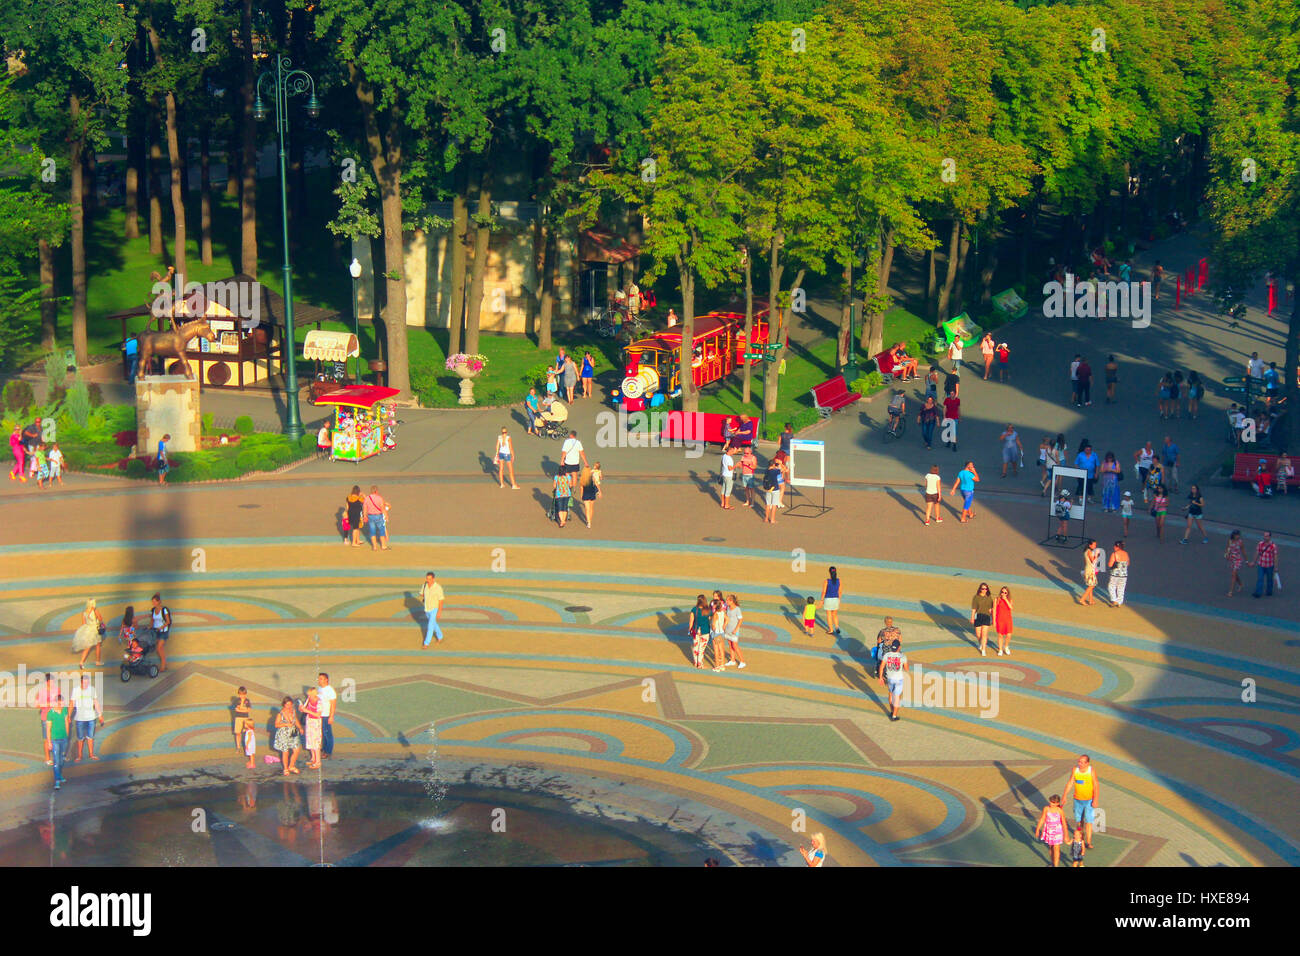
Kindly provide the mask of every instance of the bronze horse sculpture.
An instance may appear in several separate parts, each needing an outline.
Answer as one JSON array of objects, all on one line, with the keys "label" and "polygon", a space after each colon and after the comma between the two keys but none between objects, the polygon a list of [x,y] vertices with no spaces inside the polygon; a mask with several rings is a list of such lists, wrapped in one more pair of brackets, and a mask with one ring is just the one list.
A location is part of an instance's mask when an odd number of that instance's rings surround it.
[{"label": "bronze horse sculpture", "polygon": [[171,357],[180,360],[186,378],[192,376],[192,369],[185,355],[186,343],[197,336],[214,343],[217,337],[206,319],[197,319],[183,324],[173,331],[155,332],[145,331],[137,335],[140,376],[148,376],[152,367],[152,360],[155,356],[165,358]]}]

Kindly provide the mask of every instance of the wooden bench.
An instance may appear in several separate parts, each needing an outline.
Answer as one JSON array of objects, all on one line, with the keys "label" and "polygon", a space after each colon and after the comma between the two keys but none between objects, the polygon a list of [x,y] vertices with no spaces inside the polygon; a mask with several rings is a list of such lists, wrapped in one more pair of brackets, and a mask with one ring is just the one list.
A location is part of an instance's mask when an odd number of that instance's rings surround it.
[{"label": "wooden bench", "polygon": [[814,405],[823,418],[827,418],[834,412],[850,405],[861,399],[861,393],[849,392],[843,376],[839,375],[811,389]]},{"label": "wooden bench", "polygon": [[[1243,483],[1254,486],[1258,467],[1261,461],[1265,462],[1266,472],[1274,475],[1278,458],[1277,454],[1251,453],[1237,453],[1234,457],[1234,466],[1231,481],[1235,484]],[[1287,488],[1300,488],[1300,476],[1293,476],[1287,480]]]}]

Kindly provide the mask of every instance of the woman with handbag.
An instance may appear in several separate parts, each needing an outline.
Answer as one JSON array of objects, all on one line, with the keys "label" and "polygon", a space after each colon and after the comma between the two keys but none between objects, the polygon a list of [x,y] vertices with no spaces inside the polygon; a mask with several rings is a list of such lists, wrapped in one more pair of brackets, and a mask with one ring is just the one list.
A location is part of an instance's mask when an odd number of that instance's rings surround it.
[{"label": "woman with handbag", "polygon": [[363,498],[359,485],[354,485],[346,501],[346,514],[343,521],[344,542],[345,546],[350,543],[352,547],[361,547],[360,538],[363,513]]},{"label": "woman with handbag", "polygon": [[96,651],[96,666],[102,665],[102,641],[107,629],[96,607],[96,600],[92,598],[87,601],[82,617],[83,621],[74,634],[72,645],[72,653],[81,652],[79,666],[84,667],[91,648]]}]

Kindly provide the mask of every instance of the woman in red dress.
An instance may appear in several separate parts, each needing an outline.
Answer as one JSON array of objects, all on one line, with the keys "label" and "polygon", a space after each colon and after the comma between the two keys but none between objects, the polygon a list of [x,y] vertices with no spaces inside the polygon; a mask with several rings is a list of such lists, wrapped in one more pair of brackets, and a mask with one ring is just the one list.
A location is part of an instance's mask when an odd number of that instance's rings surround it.
[{"label": "woman in red dress", "polygon": [[1003,586],[1000,590],[994,609],[994,622],[998,645],[998,656],[1010,656],[1009,640],[1013,632],[1013,604],[1009,588]]}]

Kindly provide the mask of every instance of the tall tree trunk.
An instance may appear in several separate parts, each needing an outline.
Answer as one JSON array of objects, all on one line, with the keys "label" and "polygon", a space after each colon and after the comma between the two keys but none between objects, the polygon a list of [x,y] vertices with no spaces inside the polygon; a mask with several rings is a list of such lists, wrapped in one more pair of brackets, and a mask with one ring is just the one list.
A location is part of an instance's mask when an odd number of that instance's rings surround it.
[{"label": "tall tree trunk", "polygon": [[404,159],[399,134],[400,117],[388,116],[385,131],[380,129],[373,86],[364,77],[355,63],[348,63],[349,77],[361,108],[365,138],[372,168],[380,191],[385,267],[385,300],[382,315],[383,332],[387,343],[388,385],[406,395],[410,393],[409,356],[406,317],[406,286],[401,186],[401,165]]},{"label": "tall tree trunk", "polygon": [[149,128],[149,151],[147,173],[147,184],[149,209],[150,253],[160,257],[164,252],[161,197],[159,184],[162,166],[162,150],[158,135],[157,113],[154,109]]},{"label": "tall tree trunk", "polygon": [[927,266],[928,270],[926,296],[926,315],[932,321],[937,321],[937,291],[936,250],[932,247],[927,254]]},{"label": "tall tree trunk", "polygon": [[[187,273],[186,222],[182,176],[185,160],[180,147],[179,122],[176,97],[173,91],[169,90],[164,93],[167,146],[170,159],[170,188],[174,227],[174,244],[173,257],[178,281],[183,285]],[[164,63],[159,34],[151,21],[145,20],[145,28],[157,63]]]},{"label": "tall tree trunk", "polygon": [[841,300],[841,307],[837,339],[837,369],[842,368],[848,363],[849,351],[855,345],[850,340],[851,334],[853,299],[853,263],[851,258],[844,264],[842,275],[843,286]]},{"label": "tall tree trunk", "polygon": [[[747,350],[753,350],[753,331],[754,319],[753,296],[753,278],[752,257],[749,249],[746,245],[743,260],[745,284],[745,339]],[[752,377],[752,367],[749,360],[745,360],[743,364],[742,381],[742,404],[747,406],[751,403]],[[771,314],[769,310],[769,324]]]},{"label": "tall tree trunk", "polygon": [[42,351],[51,352],[57,347],[57,332],[56,261],[53,248],[48,239],[40,238],[38,242],[40,294],[41,334]]},{"label": "tall tree trunk", "polygon": [[959,237],[956,268],[956,274],[951,303],[952,307],[959,313],[964,310],[964,293],[965,279],[968,270],[971,242],[968,229],[963,226]]},{"label": "tall tree trunk", "polygon": [[143,191],[146,180],[148,105],[138,85],[138,78],[143,69],[143,45],[137,29],[137,42],[129,47],[127,52],[128,72],[131,79],[128,86],[130,98],[127,122],[126,161],[124,206],[125,210],[124,237],[130,239],[140,236],[139,206],[145,199]]},{"label": "tall tree trunk", "polygon": [[876,298],[880,301],[871,303],[864,318],[861,342],[863,348],[870,357],[878,354],[883,348],[883,323],[885,311],[883,305],[887,300],[889,295],[888,290],[895,250],[894,231],[890,228],[885,231],[880,244],[881,251],[877,263],[877,287]]},{"label": "tall tree trunk", "polygon": [[69,98],[70,117],[74,133],[70,145],[70,172],[71,178],[70,201],[71,226],[70,235],[72,266],[72,335],[76,365],[81,366],[89,364],[87,325],[87,289],[83,154],[85,141],[80,129],[81,108],[79,98],[74,91]]},{"label": "tall tree trunk", "polygon": [[200,257],[203,265],[211,265],[213,261],[212,236],[212,200],[210,166],[210,138],[208,125],[203,122],[200,134]]},{"label": "tall tree trunk", "polygon": [[939,291],[937,307],[937,321],[942,322],[949,318],[949,308],[957,269],[959,240],[962,227],[961,220],[954,217],[951,225],[947,253],[945,274],[944,281]]},{"label": "tall tree trunk", "polygon": [[694,276],[684,257],[679,254],[675,257],[679,275],[679,283],[682,294],[683,308],[681,319],[682,335],[682,345],[679,351],[679,372],[682,412],[693,413],[698,411],[698,392],[694,385],[692,364],[693,352],[689,344],[693,341],[695,281]]},{"label": "tall tree trunk", "polygon": [[224,156],[226,171],[226,181],[224,189],[225,196],[238,200],[240,193],[240,164],[242,133],[241,111],[236,110],[234,114],[234,124],[226,145]]},{"label": "tall tree trunk", "polygon": [[253,0],[242,0],[240,16],[240,41],[242,49],[242,69],[240,122],[242,130],[242,147],[240,155],[240,216],[241,222],[240,271],[255,280],[259,277],[256,212],[257,206],[257,162],[256,121],[253,116],[255,92],[252,21]]},{"label": "tall tree trunk", "polygon": [[474,254],[466,313],[465,352],[469,354],[477,354],[480,338],[480,314],[485,284],[489,252],[490,226],[487,221],[491,215],[491,181],[490,174],[485,167],[481,180],[476,213],[477,223],[474,238]]},{"label": "tall tree trunk", "polygon": [[539,348],[544,351],[549,350],[552,346],[553,323],[555,300],[555,289],[558,271],[558,241],[557,228],[553,225],[544,227],[542,278],[542,292],[537,330]]},{"label": "tall tree trunk", "polygon": [[449,336],[448,355],[461,352],[465,305],[465,288],[468,234],[468,200],[463,191],[456,191],[452,201],[452,232],[450,237],[451,277],[451,287],[449,299]]},{"label": "tall tree trunk", "polygon": [[98,172],[97,151],[88,143],[84,152],[83,163],[85,178],[85,205],[88,221],[93,218],[94,213],[99,209],[98,192]]}]

